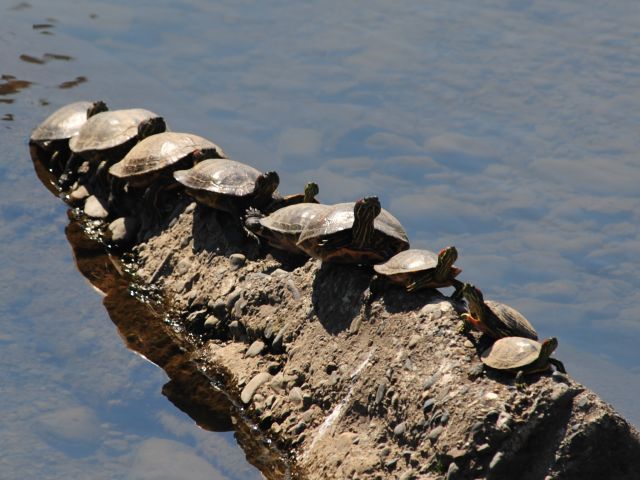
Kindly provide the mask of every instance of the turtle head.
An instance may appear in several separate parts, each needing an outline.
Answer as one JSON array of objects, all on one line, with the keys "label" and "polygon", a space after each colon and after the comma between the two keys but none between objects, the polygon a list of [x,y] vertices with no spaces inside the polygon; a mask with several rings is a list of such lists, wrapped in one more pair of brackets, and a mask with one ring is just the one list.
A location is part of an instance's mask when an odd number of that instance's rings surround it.
[{"label": "turtle head", "polygon": [[143,139],[152,135],[166,131],[166,125],[165,121],[163,117],[153,117],[145,120],[141,122],[138,126],[138,141],[143,140]]},{"label": "turtle head", "polygon": [[98,113],[104,112],[108,110],[108,108],[105,102],[101,101],[97,101],[92,103],[91,108],[90,106],[87,110],[87,118],[89,118],[93,116]]},{"label": "turtle head", "polygon": [[209,148],[204,148],[200,149],[200,148],[194,150],[191,155],[194,163],[197,163],[203,160],[208,159],[212,159],[225,158],[220,155],[219,149],[215,147],[211,147]]},{"label": "turtle head", "polygon": [[304,203],[313,203],[315,200],[315,196],[319,194],[319,189],[318,185],[314,182],[309,182],[305,185],[304,194]]},{"label": "turtle head", "polygon": [[354,203],[354,220],[352,229],[353,233],[353,243],[357,248],[361,248],[371,243],[374,230],[374,221],[381,211],[381,205],[377,196],[363,198]]},{"label": "turtle head", "polygon": [[552,337],[543,341],[541,345],[541,349],[540,358],[548,359],[551,356],[558,346],[558,341],[556,337]]},{"label": "turtle head", "polygon": [[255,189],[254,193],[258,203],[267,202],[271,199],[279,184],[279,175],[274,171],[269,171],[258,176],[255,182]]},{"label": "turtle head", "polygon": [[[455,246],[449,246],[444,248],[439,252],[438,257],[438,261],[435,274],[436,278],[446,278],[451,276],[450,273],[453,272],[454,276],[460,273],[459,269],[453,267],[453,263],[457,260],[458,256],[457,250]],[[452,271],[452,267],[456,269]]]},{"label": "turtle head", "polygon": [[251,232],[259,235],[263,231],[263,227],[260,221],[265,216],[260,211],[254,208],[248,208],[245,214],[245,227]]},{"label": "turtle head", "polygon": [[482,292],[472,284],[466,283],[462,286],[461,292],[466,301],[471,311],[477,311],[481,310],[481,306],[484,304],[484,300]]}]

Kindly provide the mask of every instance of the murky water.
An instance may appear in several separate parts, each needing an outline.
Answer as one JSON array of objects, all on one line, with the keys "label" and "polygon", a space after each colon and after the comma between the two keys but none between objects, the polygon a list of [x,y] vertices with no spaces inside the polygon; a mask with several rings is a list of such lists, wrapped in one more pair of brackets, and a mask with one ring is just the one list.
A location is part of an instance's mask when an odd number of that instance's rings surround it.
[{"label": "murky water", "polygon": [[173,129],[198,133],[220,144],[233,158],[280,172],[283,193],[297,192],[308,179],[318,181],[324,202],[349,201],[373,193],[404,223],[413,245],[436,249],[451,243],[458,247],[464,278],[480,286],[487,296],[521,309],[543,336],[558,335],[561,345],[558,354],[574,377],[591,387],[639,426],[640,358],[637,353],[640,342],[640,156],[638,79],[640,75],[640,9],[634,0],[621,1],[603,8],[600,2],[424,2],[323,2],[312,6],[296,2],[209,2],[202,0],[123,2],[19,1],[0,4],[0,137],[4,155],[0,161],[2,260],[0,343],[3,351],[0,367],[0,469],[6,478],[177,478],[176,471],[188,464],[189,478],[258,478],[230,436],[200,430],[159,393],[166,379],[162,371],[128,351],[105,314],[100,299],[76,272],[64,234],[66,211],[35,179],[25,143],[31,129],[57,107],[78,99],[103,99],[113,108],[144,107],[165,115]]}]

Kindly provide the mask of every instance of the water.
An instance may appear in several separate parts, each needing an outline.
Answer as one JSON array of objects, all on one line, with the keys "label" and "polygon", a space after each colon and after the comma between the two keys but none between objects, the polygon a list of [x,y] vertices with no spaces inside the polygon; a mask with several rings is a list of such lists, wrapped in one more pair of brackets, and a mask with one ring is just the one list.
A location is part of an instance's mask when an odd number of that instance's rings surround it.
[{"label": "water", "polygon": [[[2,267],[0,342],[3,348],[0,407],[6,413],[0,426],[0,465],[10,478],[111,477],[155,478],[154,462],[174,451],[179,458],[199,458],[207,478],[249,478],[249,469],[230,437],[199,430],[158,393],[166,378],[161,371],[127,351],[95,294],[75,270],[63,232],[66,221],[64,206],[52,199],[33,174],[25,143],[29,131],[55,108],[77,99],[103,99],[113,108],[145,107],[166,116],[173,130],[191,131],[219,143],[233,158],[280,172],[283,194],[299,191],[308,179],[319,182],[323,202],[348,201],[372,193],[405,224],[413,246],[435,249],[451,243],[458,247],[463,278],[481,287],[487,297],[508,303],[526,314],[542,336],[558,336],[561,346],[557,353],[573,376],[600,394],[632,422],[640,426],[640,361],[636,350],[640,339],[639,239],[640,193],[640,97],[636,94],[640,69],[640,8],[631,0],[606,6],[594,1],[478,2],[323,2],[313,6],[289,1],[259,2],[185,0],[82,2],[4,2],[0,24],[0,73],[33,83],[0,83],[1,195]],[[66,448],[55,446],[62,435]]]}]

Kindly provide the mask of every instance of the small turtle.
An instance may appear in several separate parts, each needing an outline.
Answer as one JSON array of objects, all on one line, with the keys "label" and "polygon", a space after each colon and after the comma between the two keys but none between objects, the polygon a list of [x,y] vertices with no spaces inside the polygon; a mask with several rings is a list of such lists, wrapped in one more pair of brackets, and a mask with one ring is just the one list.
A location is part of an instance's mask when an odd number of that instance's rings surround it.
[{"label": "small turtle", "polygon": [[453,265],[458,256],[457,250],[453,245],[442,249],[438,254],[428,250],[416,249],[411,249],[400,252],[384,263],[378,264],[373,267],[377,273],[386,277],[393,283],[404,286],[408,292],[429,288],[438,288],[455,286],[454,297],[459,292],[463,284],[454,278],[461,273],[461,269]]},{"label": "small turtle", "polygon": [[288,206],[303,203],[313,203],[317,204],[319,203],[315,197],[319,194],[319,186],[314,182],[310,182],[305,185],[304,193],[293,194],[282,197],[275,191],[273,195],[274,199],[272,203],[265,208],[265,213],[269,214]]},{"label": "small turtle", "polygon": [[567,373],[561,361],[550,357],[558,345],[558,340],[554,337],[545,340],[541,343],[533,339],[515,336],[508,336],[495,341],[492,346],[486,349],[481,355],[481,361],[490,368],[516,373],[516,382],[521,383],[522,376],[532,373],[546,371],[553,365],[562,373]]},{"label": "small turtle", "polygon": [[[106,104],[101,101],[90,102],[86,101],[79,101],[64,106],[54,112],[32,131],[30,138],[30,146],[41,149],[47,154],[36,157],[46,162],[56,176],[61,173],[70,154],[68,140],[79,133],[81,127],[86,123],[87,119],[96,114],[107,110]],[[32,150],[32,155],[38,153]]]},{"label": "small turtle", "polygon": [[200,162],[188,170],[178,170],[173,173],[174,178],[186,188],[187,193],[203,204],[212,208],[228,212],[237,217],[242,217],[250,206],[262,210],[274,201],[274,194],[279,183],[279,175],[274,171],[263,173],[252,167],[237,161],[225,159],[208,159]]},{"label": "small turtle", "polygon": [[277,210],[267,216],[256,210],[253,210],[248,213],[245,221],[245,225],[248,230],[265,239],[272,247],[292,253],[306,255],[297,245],[300,234],[307,224],[319,215],[324,214],[331,206],[315,203],[299,203],[293,205],[287,206]]},{"label": "small turtle", "polygon": [[170,175],[174,170],[191,168],[194,162],[193,157],[196,152],[199,158],[226,158],[224,151],[214,143],[204,138],[194,134],[173,132],[163,132],[145,138],[138,143],[127,153],[123,159],[110,167],[108,172],[114,176],[126,180],[130,186],[140,188],[148,187],[160,175]]},{"label": "small turtle", "polygon": [[461,292],[467,303],[469,312],[463,314],[466,321],[477,330],[485,333],[494,338],[498,338],[514,336],[525,337],[533,340],[537,340],[538,336],[536,331],[529,321],[520,313],[511,307],[501,303],[489,300],[484,300],[482,292],[477,288],[471,284],[465,283],[462,287]]},{"label": "small turtle", "polygon": [[398,220],[386,210],[382,209],[378,197],[367,197],[357,201],[333,205],[324,213],[316,216],[305,228],[300,235],[298,246],[312,257],[328,262],[369,264],[384,261],[401,251],[409,249],[409,243],[404,229]]}]

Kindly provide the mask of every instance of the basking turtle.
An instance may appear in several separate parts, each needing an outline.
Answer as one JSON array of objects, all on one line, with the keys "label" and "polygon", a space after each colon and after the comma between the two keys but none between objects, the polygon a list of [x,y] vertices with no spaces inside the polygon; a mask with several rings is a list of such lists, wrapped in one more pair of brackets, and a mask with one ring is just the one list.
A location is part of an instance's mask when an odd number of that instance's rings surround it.
[{"label": "basking turtle", "polygon": [[373,267],[377,273],[386,277],[393,283],[404,286],[408,292],[422,289],[455,286],[454,297],[458,294],[463,284],[454,278],[461,273],[461,269],[453,265],[458,256],[457,250],[453,245],[442,249],[438,254],[428,250],[416,249],[411,249],[400,252],[384,263],[378,264]]},{"label": "basking turtle", "polygon": [[[90,102],[86,101],[79,101],[64,106],[54,112],[32,131],[30,138],[30,146],[41,149],[47,154],[37,157],[46,163],[52,170],[54,174],[59,175],[62,171],[70,155],[68,141],[79,133],[80,128],[86,123],[87,119],[96,114],[107,110],[106,104],[101,101]],[[32,155],[38,154],[32,150]]]},{"label": "basking turtle", "polygon": [[527,338],[515,336],[509,336],[498,340],[481,354],[481,361],[490,368],[516,373],[519,380],[526,374],[549,370],[550,365],[554,365],[559,372],[566,373],[564,366],[559,360],[550,357],[559,344],[555,336],[540,342]]},{"label": "basking turtle", "polygon": [[462,288],[461,292],[467,303],[469,312],[464,314],[465,320],[477,330],[485,333],[494,338],[498,338],[514,336],[530,338],[537,341],[538,337],[537,332],[527,319],[520,313],[511,307],[501,303],[489,300],[484,300],[482,292],[477,288],[471,284],[465,283]]},{"label": "basking turtle", "polygon": [[130,186],[140,188],[148,187],[158,176],[168,176],[173,179],[171,175],[174,170],[192,168],[194,161],[194,153],[197,153],[199,158],[226,158],[224,151],[214,143],[204,138],[194,134],[173,132],[163,132],[145,138],[135,145],[125,156],[122,160],[109,167],[109,173],[116,177],[127,181]]},{"label": "basking turtle", "polygon": [[163,118],[152,112],[144,109],[125,109],[102,112],[92,116],[80,129],[77,135],[71,138],[69,144],[71,151],[86,158],[91,159],[97,156],[102,160],[113,160],[127,153],[137,141],[166,129],[166,125]]},{"label": "basking turtle", "polygon": [[274,194],[279,183],[279,175],[274,171],[263,173],[252,167],[237,161],[225,159],[208,159],[200,162],[188,170],[178,170],[173,173],[174,178],[186,188],[187,193],[203,204],[212,208],[228,212],[237,217],[242,217],[250,206],[262,210],[274,201]]},{"label": "basking turtle", "polygon": [[315,203],[300,203],[288,206],[279,209],[267,216],[256,210],[252,210],[248,213],[245,221],[245,225],[248,230],[266,240],[272,247],[297,254],[306,254],[297,245],[300,234],[307,224],[319,215],[324,214],[331,206]]},{"label": "basking turtle", "polygon": [[[140,109],[126,109],[99,113],[91,117],[80,129],[79,133],[69,141],[70,150],[75,154],[70,161],[72,172],[79,161],[73,162],[73,157],[89,161],[89,171],[85,183],[99,196],[106,198],[110,195],[110,179],[107,174],[109,166],[119,160],[140,140],[165,130],[166,126],[164,119],[151,111]],[[113,199],[108,202],[112,203]]]},{"label": "basking turtle", "polygon": [[328,262],[369,264],[384,261],[401,251],[410,248],[407,236],[400,222],[386,210],[382,209],[378,197],[367,197],[354,202],[342,203],[331,206],[325,213],[318,215],[308,223],[300,235],[298,246],[312,257]]}]

